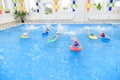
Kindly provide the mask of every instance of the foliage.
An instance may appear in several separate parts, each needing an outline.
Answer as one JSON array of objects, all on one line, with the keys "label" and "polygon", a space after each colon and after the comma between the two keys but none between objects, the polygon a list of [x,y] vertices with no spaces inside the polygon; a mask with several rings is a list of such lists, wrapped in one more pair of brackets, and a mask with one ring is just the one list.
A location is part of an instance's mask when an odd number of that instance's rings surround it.
[{"label": "foliage", "polygon": [[25,11],[19,11],[15,10],[14,15],[15,13],[15,19],[20,19],[22,23],[23,22],[24,22],[25,17],[28,15],[29,15],[29,13]]},{"label": "foliage", "polygon": [[95,3],[94,6],[95,6],[97,10],[101,10],[102,8],[102,4],[100,3]]},{"label": "foliage", "polygon": [[46,10],[45,9],[46,14],[49,14],[53,12],[53,10],[49,8]]},{"label": "foliage", "polygon": [[40,0],[37,1],[40,2]]},{"label": "foliage", "polygon": [[9,9],[5,9],[5,13],[10,13],[10,10]]}]

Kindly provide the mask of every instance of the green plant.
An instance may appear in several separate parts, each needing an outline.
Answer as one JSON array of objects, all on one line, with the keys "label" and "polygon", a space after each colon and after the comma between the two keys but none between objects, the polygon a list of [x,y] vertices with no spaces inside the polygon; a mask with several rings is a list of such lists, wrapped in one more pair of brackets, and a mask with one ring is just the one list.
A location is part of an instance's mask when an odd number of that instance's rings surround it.
[{"label": "green plant", "polygon": [[29,13],[25,11],[19,11],[15,10],[14,15],[15,13],[15,19],[20,19],[23,24],[24,22],[24,20],[27,15],[29,15]]},{"label": "green plant", "polygon": [[97,3],[97,5],[95,2],[94,6],[95,6],[97,10],[101,10],[102,8],[102,7],[101,3]]},{"label": "green plant", "polygon": [[9,9],[5,9],[5,13],[10,13],[10,10]]},{"label": "green plant", "polygon": [[49,14],[53,12],[52,9],[47,9],[45,14]]}]

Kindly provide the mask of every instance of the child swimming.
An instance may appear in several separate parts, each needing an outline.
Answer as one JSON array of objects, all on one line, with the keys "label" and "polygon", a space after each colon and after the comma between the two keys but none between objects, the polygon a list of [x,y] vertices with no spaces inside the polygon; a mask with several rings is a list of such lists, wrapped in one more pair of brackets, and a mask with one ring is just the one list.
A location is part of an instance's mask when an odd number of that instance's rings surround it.
[{"label": "child swimming", "polygon": [[75,40],[73,46],[78,46],[79,44],[79,43],[76,39],[76,42]]},{"label": "child swimming", "polygon": [[25,32],[21,35],[21,38],[28,38],[29,31]]},{"label": "child swimming", "polygon": [[101,38],[102,37],[105,37],[105,33],[101,32],[103,33],[100,33]]},{"label": "child swimming", "polygon": [[48,34],[50,31],[50,25],[48,25],[45,30],[42,34],[43,35],[48,35]]},{"label": "child swimming", "polygon": [[54,42],[58,39],[61,34],[62,34],[63,30],[59,29],[58,28],[57,34],[56,32],[55,36],[53,36],[53,37],[48,39],[48,42]]},{"label": "child swimming", "polygon": [[24,32],[23,34],[24,36],[28,36],[29,33],[28,32]]},{"label": "child swimming", "polygon": [[82,49],[82,45],[77,38],[78,37],[72,36],[71,35],[71,40],[73,40],[73,44],[71,45],[70,46],[70,50],[75,51],[81,51]]},{"label": "child swimming", "polygon": [[79,47],[77,46],[81,46],[81,45],[78,39],[76,38],[78,37],[72,36],[71,35],[71,40],[73,40],[73,42],[74,42],[72,46]]},{"label": "child swimming", "polygon": [[96,40],[94,39],[98,39],[99,38],[95,35],[93,34],[95,33],[90,33],[88,28],[85,29],[88,36],[88,38]]},{"label": "child swimming", "polygon": [[52,37],[52,39],[56,39],[55,38],[57,39],[61,34],[62,33],[58,31],[55,36]]},{"label": "child swimming", "polygon": [[49,33],[50,29],[50,25],[48,25],[45,31],[47,33]]}]

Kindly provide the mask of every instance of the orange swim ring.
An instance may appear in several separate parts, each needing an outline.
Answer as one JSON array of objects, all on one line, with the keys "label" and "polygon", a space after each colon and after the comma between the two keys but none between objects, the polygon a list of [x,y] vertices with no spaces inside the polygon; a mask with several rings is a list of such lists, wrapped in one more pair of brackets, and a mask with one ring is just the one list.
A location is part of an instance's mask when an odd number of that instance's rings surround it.
[{"label": "orange swim ring", "polygon": [[76,47],[72,45],[70,45],[70,50],[75,51],[81,51],[82,49],[82,45],[78,47]]}]

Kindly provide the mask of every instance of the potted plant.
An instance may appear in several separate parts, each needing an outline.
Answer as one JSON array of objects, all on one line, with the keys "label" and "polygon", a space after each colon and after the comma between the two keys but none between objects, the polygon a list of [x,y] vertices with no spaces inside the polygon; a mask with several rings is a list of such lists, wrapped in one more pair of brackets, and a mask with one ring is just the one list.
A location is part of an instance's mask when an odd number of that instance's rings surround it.
[{"label": "potted plant", "polygon": [[15,13],[15,19],[21,19],[19,20],[23,23],[25,22],[25,18],[28,14],[29,16],[29,13],[25,11],[19,11],[15,10],[14,15]]},{"label": "potted plant", "polygon": [[102,7],[101,3],[95,3],[94,6],[95,6],[97,10],[101,10],[102,8]]}]

